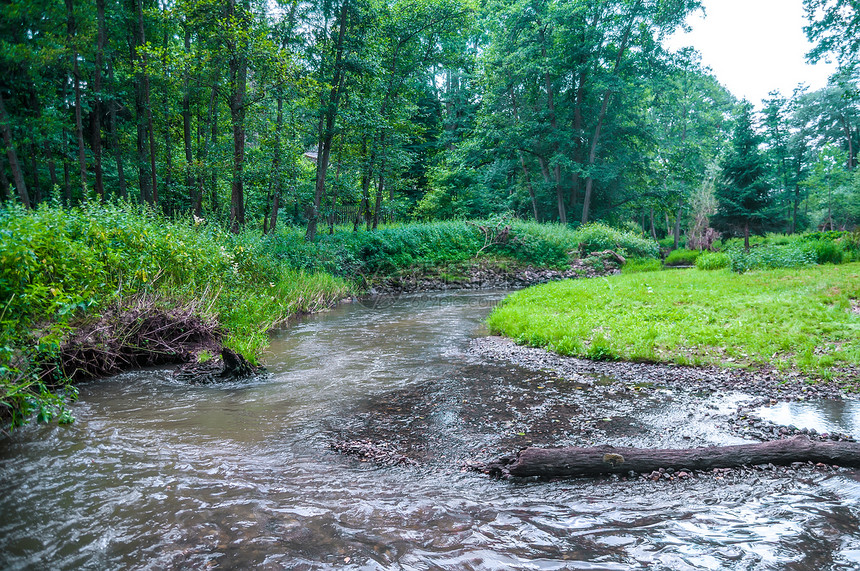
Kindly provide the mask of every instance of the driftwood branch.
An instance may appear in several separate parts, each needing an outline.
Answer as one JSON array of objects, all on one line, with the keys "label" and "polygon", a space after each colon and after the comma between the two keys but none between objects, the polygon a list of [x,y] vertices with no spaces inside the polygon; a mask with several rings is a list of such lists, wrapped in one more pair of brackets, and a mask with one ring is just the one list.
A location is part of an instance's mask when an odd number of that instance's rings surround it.
[{"label": "driftwood branch", "polygon": [[764,464],[787,465],[797,462],[808,462],[829,464],[847,467],[860,467],[860,442],[847,442],[813,441],[804,436],[797,436],[792,438],[753,444],[685,449],[646,449],[605,446],[586,448],[526,448],[513,457],[502,458],[485,466],[484,471],[497,476],[527,477],[534,476],[549,478],[561,477],[590,476],[632,472],[642,473],[667,468],[702,471],[706,470]]}]

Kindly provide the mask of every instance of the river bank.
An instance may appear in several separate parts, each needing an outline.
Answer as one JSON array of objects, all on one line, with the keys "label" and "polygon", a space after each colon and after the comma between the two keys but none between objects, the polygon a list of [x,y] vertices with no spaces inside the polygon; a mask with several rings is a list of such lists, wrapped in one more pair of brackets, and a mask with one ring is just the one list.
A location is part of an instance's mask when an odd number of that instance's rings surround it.
[{"label": "river bank", "polygon": [[[87,203],[73,209],[46,205],[33,212],[13,207],[0,209],[0,257],[0,418],[10,418],[13,426],[27,422],[35,413],[40,420],[72,420],[65,412],[64,399],[75,395],[69,381],[167,362],[181,362],[216,355],[223,346],[255,362],[268,345],[270,332],[300,315],[323,310],[363,292],[397,294],[455,288],[518,287],[567,277],[595,275],[609,271],[593,252],[611,248],[644,256],[657,256],[657,244],[634,234],[595,224],[575,230],[557,225],[529,223],[502,216],[488,221],[458,221],[404,224],[357,232],[345,227],[307,243],[302,228],[285,226],[264,234],[249,227],[236,235],[218,223],[196,218],[169,218],[143,205]],[[592,267],[577,267],[580,258],[591,261]]]}]

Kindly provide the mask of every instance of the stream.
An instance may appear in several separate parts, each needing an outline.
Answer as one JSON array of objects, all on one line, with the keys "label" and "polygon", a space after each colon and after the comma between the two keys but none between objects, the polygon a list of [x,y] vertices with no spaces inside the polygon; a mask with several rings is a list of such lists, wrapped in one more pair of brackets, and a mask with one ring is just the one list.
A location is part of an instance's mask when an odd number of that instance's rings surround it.
[{"label": "stream", "polygon": [[[407,296],[350,303],[304,319],[274,336],[266,360],[268,374],[249,381],[193,386],[178,382],[167,369],[139,371],[81,385],[73,425],[31,425],[0,439],[0,569],[330,569],[621,569],[856,569],[860,564],[860,474],[850,470],[752,470],[654,482],[634,477],[553,481],[500,481],[463,469],[465,463],[486,461],[528,445],[621,445],[679,447],[746,442],[725,426],[724,417],[749,397],[741,393],[687,394],[654,386],[618,388],[611,378],[565,379],[484,357],[469,348],[488,333],[482,322],[503,291],[473,291]],[[860,407],[855,403],[812,403],[775,405],[760,414],[770,420],[860,436]],[[389,466],[331,450],[334,442],[365,442],[408,462]]]}]

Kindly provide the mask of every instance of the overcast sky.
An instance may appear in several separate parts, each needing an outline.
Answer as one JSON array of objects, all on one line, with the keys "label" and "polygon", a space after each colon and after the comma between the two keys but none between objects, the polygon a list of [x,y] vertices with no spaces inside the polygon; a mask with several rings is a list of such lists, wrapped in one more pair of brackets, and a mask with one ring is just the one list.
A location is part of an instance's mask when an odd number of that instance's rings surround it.
[{"label": "overcast sky", "polygon": [[687,20],[693,30],[687,34],[679,33],[670,38],[667,45],[671,50],[691,45],[701,53],[703,64],[711,68],[718,80],[739,98],[746,98],[758,108],[771,90],[778,89],[785,95],[790,95],[798,83],[804,83],[814,90],[825,86],[829,75],[835,70],[835,66],[822,63],[813,66],[805,63],[805,55],[810,46],[803,31],[805,21],[801,0],[703,0],[706,16],[699,12]]}]

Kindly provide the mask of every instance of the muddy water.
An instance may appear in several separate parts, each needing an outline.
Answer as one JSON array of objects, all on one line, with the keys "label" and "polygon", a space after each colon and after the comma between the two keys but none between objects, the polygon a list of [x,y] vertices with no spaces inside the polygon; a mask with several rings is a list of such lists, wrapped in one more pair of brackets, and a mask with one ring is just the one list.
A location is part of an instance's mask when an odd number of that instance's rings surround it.
[{"label": "muddy water", "polygon": [[[347,305],[301,322],[275,338],[267,361],[271,375],[254,381],[220,386],[186,386],[163,371],[137,372],[83,386],[73,426],[31,426],[0,442],[0,569],[236,568],[289,569],[854,569],[860,564],[860,476],[850,471],[751,472],[704,475],[691,480],[659,483],[610,479],[533,482],[494,481],[459,468],[464,461],[488,459],[526,444],[609,443],[676,446],[741,442],[723,426],[724,415],[746,399],[745,395],[697,396],[648,387],[620,387],[603,377],[591,383],[567,381],[484,360],[468,352],[470,339],[486,334],[481,322],[502,293],[465,293],[405,298],[394,305]],[[418,462],[416,466],[383,467],[329,451],[332,441],[369,441]]]}]

